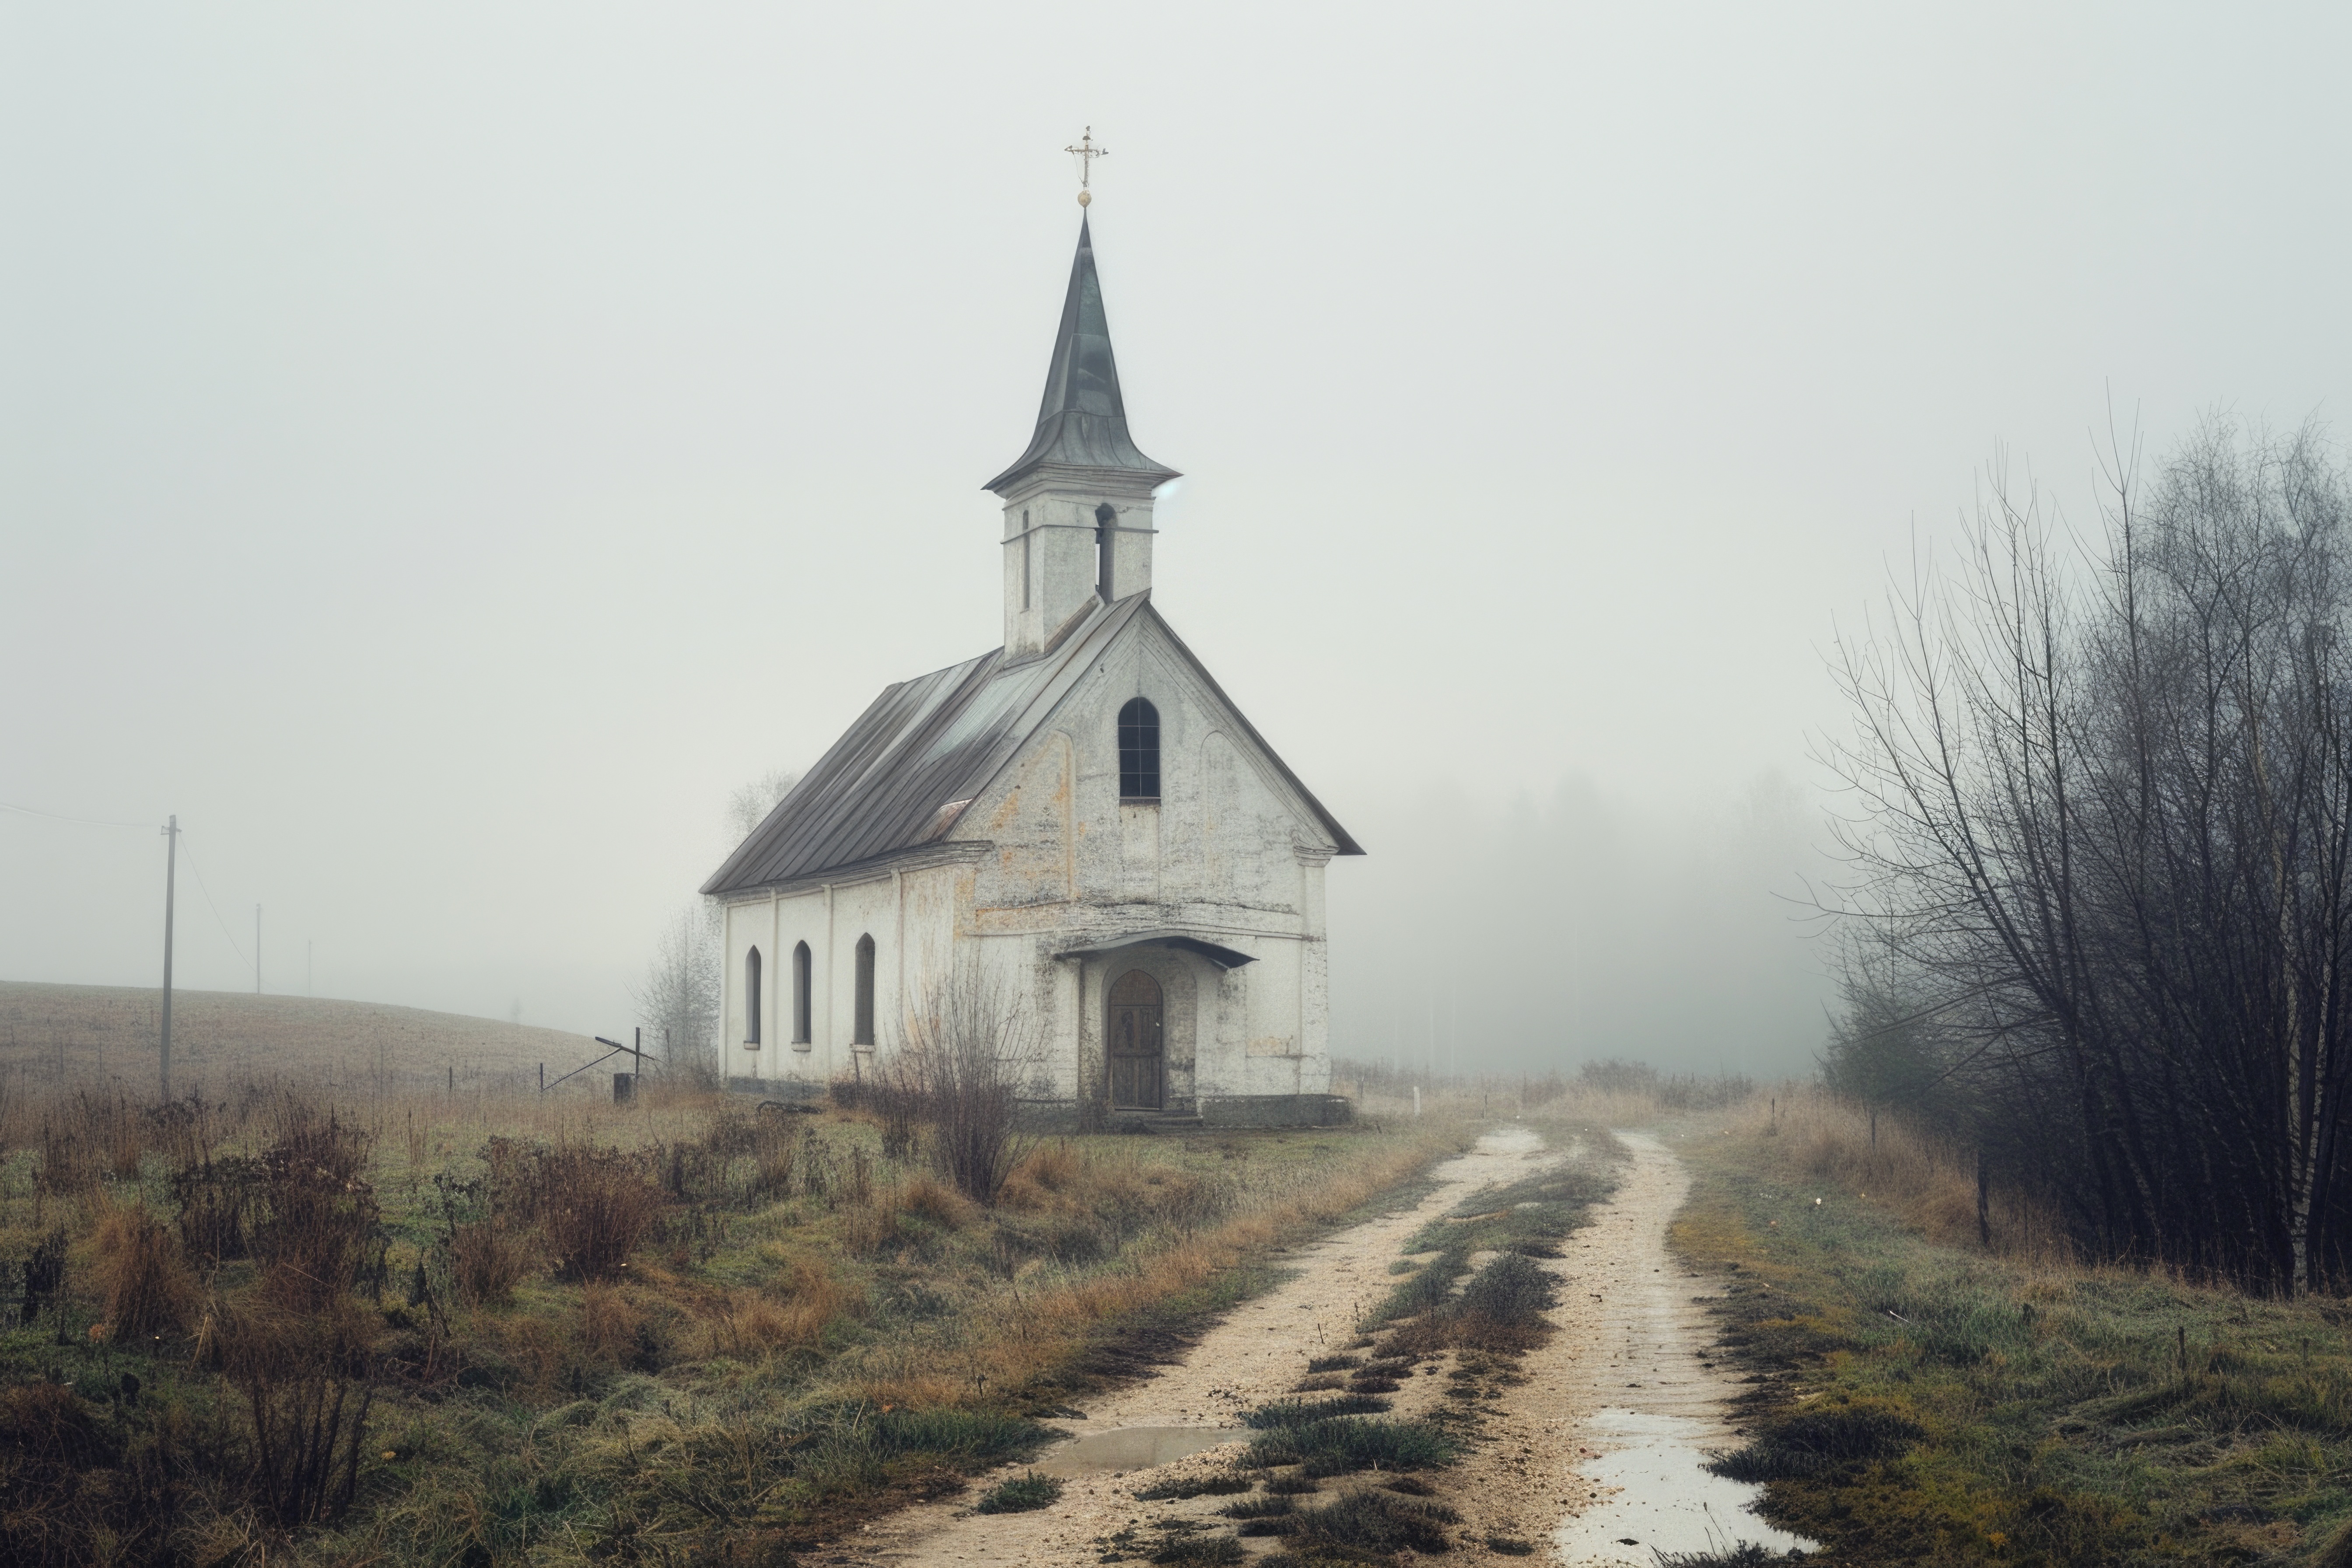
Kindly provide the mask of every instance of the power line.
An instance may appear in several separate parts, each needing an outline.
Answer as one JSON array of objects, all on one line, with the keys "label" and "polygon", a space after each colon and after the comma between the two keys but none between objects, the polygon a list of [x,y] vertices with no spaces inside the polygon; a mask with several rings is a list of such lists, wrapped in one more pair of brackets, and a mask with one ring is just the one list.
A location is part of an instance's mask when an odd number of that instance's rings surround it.
[{"label": "power line", "polygon": [[99,819],[87,819],[38,810],[0,801],[0,809],[44,818],[79,825],[128,828],[145,829],[153,826],[152,823],[134,824]]},{"label": "power line", "polygon": [[208,905],[215,914],[216,921],[242,963],[247,959],[243,951],[214,900],[187,845],[187,834],[182,829],[180,836],[182,852],[187,854],[191,866]]}]

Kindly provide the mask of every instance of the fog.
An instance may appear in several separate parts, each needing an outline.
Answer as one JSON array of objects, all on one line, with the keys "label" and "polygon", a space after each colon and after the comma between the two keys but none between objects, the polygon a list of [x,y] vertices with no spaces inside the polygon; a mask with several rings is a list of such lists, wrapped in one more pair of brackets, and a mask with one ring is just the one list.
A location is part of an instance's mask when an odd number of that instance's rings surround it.
[{"label": "fog", "polygon": [[1920,537],[1947,533],[1997,444],[2080,506],[2111,418],[2158,447],[2215,405],[2285,424],[2340,408],[2347,368],[2342,8],[1718,6],[667,6],[17,5],[0,26],[0,802],[116,827],[0,811],[0,978],[152,985],[160,969],[163,816],[177,813],[198,874],[181,886],[179,984],[249,986],[252,906],[263,905],[264,984],[613,1033],[656,937],[725,851],[728,797],[770,769],[806,766],[880,688],[998,641],[997,502],[977,488],[1027,440],[1077,220],[1066,145],[1089,123],[1103,144],[1093,228],[1136,438],[1188,476],[1159,517],[1155,603],[1370,855],[1331,868],[1335,1048],[1501,1070],[1621,1052],[1706,1069],[1802,1067],[1820,1032],[1821,955],[1781,900],[1814,871],[1821,784],[1806,736],[1839,721],[1818,649]]}]

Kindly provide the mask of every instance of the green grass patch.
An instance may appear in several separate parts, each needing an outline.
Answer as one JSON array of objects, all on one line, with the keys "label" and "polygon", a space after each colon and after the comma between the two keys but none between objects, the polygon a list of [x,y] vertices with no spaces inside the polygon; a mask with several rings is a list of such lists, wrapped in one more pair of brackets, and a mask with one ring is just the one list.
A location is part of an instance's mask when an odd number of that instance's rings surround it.
[{"label": "green grass patch", "polygon": [[2352,1318],[2334,1300],[2264,1301],[2126,1270],[2028,1267],[1929,1242],[1857,1194],[1785,1175],[1766,1151],[1717,1137],[1685,1143],[1699,1177],[1674,1231],[1678,1249],[1703,1268],[1731,1269],[1712,1308],[1725,1353],[1756,1377],[1741,1414],[1751,1441],[1717,1461],[1722,1474],[1766,1485],[1765,1514],[1777,1525],[1820,1541],[1834,1561],[2071,1565],[2252,1562],[2312,1563],[2352,1515]]},{"label": "green grass patch", "polygon": [[1249,1478],[1229,1474],[1214,1474],[1177,1479],[1139,1489],[1133,1495],[1139,1500],[1179,1500],[1211,1495],[1229,1495],[1251,1491],[1254,1483]]},{"label": "green grass patch", "polygon": [[1335,1416],[1384,1413],[1391,1407],[1388,1400],[1363,1394],[1351,1394],[1321,1400],[1274,1402],[1244,1412],[1241,1418],[1244,1425],[1255,1430],[1296,1426]]},{"label": "green grass patch", "polygon": [[1342,1416],[1262,1430],[1244,1453],[1241,1463],[1255,1468],[1301,1464],[1308,1475],[1334,1475],[1374,1468],[1409,1470],[1450,1466],[1462,1451],[1460,1440],[1441,1427],[1423,1421],[1371,1419]]},{"label": "green grass patch", "polygon": [[1009,1479],[985,1491],[974,1505],[974,1512],[992,1514],[1034,1511],[1048,1507],[1060,1498],[1066,1484],[1059,1479],[1046,1476],[1033,1470],[1020,1477]]}]

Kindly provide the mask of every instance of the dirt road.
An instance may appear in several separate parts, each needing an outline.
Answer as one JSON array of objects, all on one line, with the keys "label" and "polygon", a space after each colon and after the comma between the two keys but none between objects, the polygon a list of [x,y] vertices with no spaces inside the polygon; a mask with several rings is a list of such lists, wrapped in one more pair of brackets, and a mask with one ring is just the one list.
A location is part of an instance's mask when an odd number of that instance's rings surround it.
[{"label": "dirt road", "polygon": [[[1496,1390],[1479,1405],[1485,1435],[1472,1454],[1442,1478],[1442,1498],[1463,1514],[1456,1556],[1481,1558],[1489,1536],[1535,1542],[1555,1563],[1653,1564],[1652,1548],[1686,1552],[1742,1539],[1784,1547],[1799,1544],[1743,1511],[1751,1489],[1703,1475],[1699,1451],[1736,1441],[1721,1415],[1729,1388],[1702,1355],[1710,1332],[1692,1297],[1704,1288],[1667,1255],[1664,1228],[1688,1189],[1682,1163],[1653,1138],[1626,1134],[1633,1156],[1613,1197],[1548,1267],[1563,1280],[1556,1339],[1518,1364],[1525,1381]],[[873,1525],[819,1561],[898,1568],[1028,1564],[1094,1568],[1108,1536],[1171,1518],[1211,1521],[1230,1497],[1142,1503],[1135,1490],[1180,1478],[1224,1470],[1239,1448],[1238,1413],[1289,1392],[1311,1358],[1349,1345],[1360,1313],[1395,1283],[1389,1271],[1405,1237],[1481,1187],[1518,1179],[1534,1163],[1562,1158],[1530,1131],[1516,1127],[1486,1136],[1474,1151],[1438,1168],[1439,1188],[1420,1204],[1293,1253],[1294,1279],[1234,1311],[1163,1374],[1096,1400],[1082,1419],[1062,1423],[1076,1439],[1047,1453],[1035,1467],[1066,1479],[1062,1499],[1042,1511],[989,1516],[971,1513],[968,1500],[916,1506]],[[1426,1367],[1392,1397],[1397,1416],[1424,1413],[1442,1399],[1450,1356]],[[1250,1540],[1254,1553],[1273,1550],[1276,1541]]]}]

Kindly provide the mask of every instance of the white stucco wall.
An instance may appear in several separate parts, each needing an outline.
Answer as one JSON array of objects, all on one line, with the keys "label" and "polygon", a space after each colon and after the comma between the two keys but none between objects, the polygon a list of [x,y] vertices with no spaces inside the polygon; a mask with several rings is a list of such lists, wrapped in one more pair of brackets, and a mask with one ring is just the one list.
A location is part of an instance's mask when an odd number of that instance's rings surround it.
[{"label": "white stucco wall", "polygon": [[[1100,1092],[1107,988],[1117,974],[1141,968],[1162,984],[1169,1096],[1328,1093],[1329,1080],[1323,879],[1334,846],[1327,831],[1150,616],[1137,616],[1085,674],[1046,725],[961,814],[947,841],[901,858],[901,868],[735,902],[728,908],[726,1026],[731,1073],[824,1081],[856,1070],[851,1048],[856,942],[866,932],[877,942],[877,1045],[888,1051],[926,984],[964,963],[1031,1009],[1045,1044],[1048,1087],[1060,1097]],[[1119,796],[1117,715],[1137,695],[1151,700],[1160,716],[1161,793],[1158,805],[1122,805]],[[1144,946],[1080,962],[1053,955],[1144,930],[1173,928],[1251,955],[1255,961],[1230,971],[1181,950]],[[791,1046],[790,952],[803,940],[815,955],[814,1038],[803,1049]],[[741,1049],[744,953],[760,946],[764,977],[761,1050]]]}]

